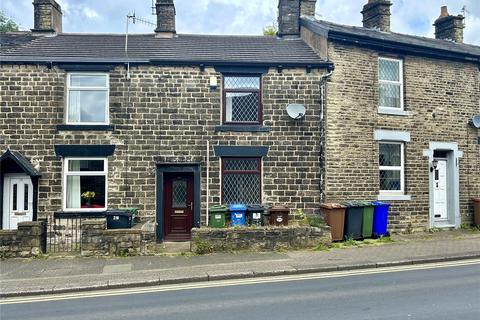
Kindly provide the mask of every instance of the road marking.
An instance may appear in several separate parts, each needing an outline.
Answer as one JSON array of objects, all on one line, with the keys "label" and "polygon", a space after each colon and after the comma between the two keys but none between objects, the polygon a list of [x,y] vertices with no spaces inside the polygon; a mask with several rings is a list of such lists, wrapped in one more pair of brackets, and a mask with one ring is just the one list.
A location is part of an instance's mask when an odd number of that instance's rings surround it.
[{"label": "road marking", "polygon": [[323,272],[319,273],[277,276],[229,280],[208,281],[184,284],[166,285],[144,288],[133,288],[104,290],[85,292],[61,294],[54,294],[45,296],[9,298],[0,300],[0,305],[44,302],[66,300],[125,295],[152,293],[198,289],[209,288],[272,283],[294,281],[310,280],[334,278],[377,274],[384,273],[389,273],[442,268],[473,265],[480,264],[480,259],[468,260],[445,262],[389,267],[343,271]]}]

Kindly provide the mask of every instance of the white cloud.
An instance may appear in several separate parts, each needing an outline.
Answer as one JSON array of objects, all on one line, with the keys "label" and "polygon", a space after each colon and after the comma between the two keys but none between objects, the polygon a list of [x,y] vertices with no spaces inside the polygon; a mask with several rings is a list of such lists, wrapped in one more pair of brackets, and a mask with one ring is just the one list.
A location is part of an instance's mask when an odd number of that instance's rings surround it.
[{"label": "white cloud", "polygon": [[89,7],[86,6],[82,8],[82,12],[87,18],[92,19],[96,19],[100,18],[100,15],[93,9]]},{"label": "white cloud", "polygon": [[[258,34],[266,26],[276,20],[278,0],[175,0],[177,11],[177,32],[182,33]],[[128,12],[135,11],[138,17],[142,17],[153,22],[157,19],[151,15],[151,0],[57,0],[60,4],[64,13],[64,32],[124,32],[125,26],[125,16]],[[480,45],[480,0],[393,0],[391,21],[392,31],[423,36],[433,37],[434,29],[432,25],[434,21],[439,15],[441,5],[447,5],[451,14],[459,14],[462,7],[466,5],[469,12],[466,19],[465,42]],[[360,12],[367,0],[317,0],[317,13],[324,19],[336,23],[360,26],[362,22],[362,16]],[[0,8],[27,30],[33,27],[33,11],[32,0],[0,0]],[[131,28],[132,32],[153,32],[154,26],[137,24]]]}]

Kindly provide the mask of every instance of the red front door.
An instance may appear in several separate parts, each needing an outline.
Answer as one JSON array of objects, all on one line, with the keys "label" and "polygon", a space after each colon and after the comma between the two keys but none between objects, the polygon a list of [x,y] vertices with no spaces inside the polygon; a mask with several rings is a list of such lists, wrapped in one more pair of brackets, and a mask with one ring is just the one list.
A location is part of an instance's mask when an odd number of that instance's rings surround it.
[{"label": "red front door", "polygon": [[187,173],[180,173],[176,174],[165,174],[164,181],[164,222],[165,220],[164,229],[165,240],[176,240],[181,241],[186,240],[190,240],[191,236],[191,230],[193,227],[193,211],[194,205],[193,200],[194,180],[193,174]]}]

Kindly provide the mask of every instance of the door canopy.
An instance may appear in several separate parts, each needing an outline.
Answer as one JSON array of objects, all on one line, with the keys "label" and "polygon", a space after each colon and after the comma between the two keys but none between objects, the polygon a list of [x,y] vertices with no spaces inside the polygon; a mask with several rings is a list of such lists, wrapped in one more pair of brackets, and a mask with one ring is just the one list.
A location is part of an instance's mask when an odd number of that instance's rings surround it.
[{"label": "door canopy", "polygon": [[0,172],[5,173],[24,173],[32,177],[37,177],[41,176],[40,172],[34,168],[30,161],[24,157],[21,153],[8,149],[0,158]]}]

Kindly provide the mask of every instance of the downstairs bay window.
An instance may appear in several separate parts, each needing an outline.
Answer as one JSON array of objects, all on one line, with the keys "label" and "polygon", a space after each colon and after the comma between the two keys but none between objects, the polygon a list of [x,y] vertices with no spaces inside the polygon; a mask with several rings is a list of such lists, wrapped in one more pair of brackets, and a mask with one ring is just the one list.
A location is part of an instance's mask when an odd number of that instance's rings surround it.
[{"label": "downstairs bay window", "polygon": [[66,158],[64,164],[64,176],[63,209],[66,211],[102,211],[107,209],[107,178],[108,166],[107,159],[103,158]]}]

